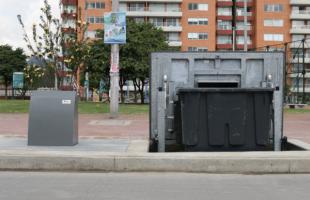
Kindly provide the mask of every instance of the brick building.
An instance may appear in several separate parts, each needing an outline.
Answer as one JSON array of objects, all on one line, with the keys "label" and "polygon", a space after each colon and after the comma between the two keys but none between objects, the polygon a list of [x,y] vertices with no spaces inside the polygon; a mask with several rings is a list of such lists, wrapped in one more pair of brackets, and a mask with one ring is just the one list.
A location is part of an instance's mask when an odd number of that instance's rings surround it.
[{"label": "brick building", "polygon": [[[167,37],[167,43],[171,46],[180,47],[180,51],[205,51],[228,50],[243,50],[246,39],[248,50],[287,50],[287,58],[289,83],[292,85],[292,90],[305,86],[306,92],[310,92],[310,0],[247,0],[247,7],[245,13],[244,2],[246,0],[119,0],[119,11],[125,11],[127,16],[138,22],[147,21],[163,29]],[[76,23],[81,23],[80,21],[88,21],[89,25],[86,34],[87,38],[96,38],[96,29],[104,29],[103,18],[104,12],[111,12],[112,0],[62,0],[63,6],[62,14],[64,30],[67,34],[77,34]],[[244,28],[247,27],[247,36],[245,40]],[[245,14],[247,23],[245,27]],[[309,39],[302,43],[303,39]]]}]

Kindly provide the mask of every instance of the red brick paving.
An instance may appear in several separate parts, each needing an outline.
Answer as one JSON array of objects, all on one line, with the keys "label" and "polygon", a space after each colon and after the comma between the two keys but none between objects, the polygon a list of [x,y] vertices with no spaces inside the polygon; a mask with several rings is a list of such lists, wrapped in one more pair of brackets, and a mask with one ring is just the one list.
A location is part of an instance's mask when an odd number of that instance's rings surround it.
[{"label": "red brick paving", "polygon": [[310,113],[299,114],[295,114],[293,113],[291,114],[285,114],[284,117],[284,135],[285,135],[289,138],[293,139],[297,139],[301,140],[310,144]]},{"label": "red brick paving", "polygon": [[[127,126],[118,126],[90,125],[89,123],[95,120],[109,120],[109,115],[105,114],[80,114],[79,117],[79,136],[83,137],[106,138],[115,138],[138,139],[144,139],[148,138],[149,127],[148,120],[148,115],[123,115],[118,118],[121,120],[130,120],[131,123]],[[0,114],[0,135],[11,136],[27,136],[28,118],[28,114]]]},{"label": "red brick paving", "polygon": [[[149,127],[148,118],[148,114],[134,115],[123,115],[118,119],[125,120],[130,120],[131,124],[127,126],[115,126],[93,125],[88,124],[94,120],[106,120],[110,117],[106,114],[80,114],[79,117],[79,135],[82,137],[109,138],[117,138],[140,139],[144,139],[148,138]],[[306,113],[304,114],[285,114],[284,119],[284,135],[288,136],[288,138],[297,139],[310,143],[310,113]],[[28,122],[28,114],[0,114],[0,135],[13,136],[26,136],[27,132]]]}]

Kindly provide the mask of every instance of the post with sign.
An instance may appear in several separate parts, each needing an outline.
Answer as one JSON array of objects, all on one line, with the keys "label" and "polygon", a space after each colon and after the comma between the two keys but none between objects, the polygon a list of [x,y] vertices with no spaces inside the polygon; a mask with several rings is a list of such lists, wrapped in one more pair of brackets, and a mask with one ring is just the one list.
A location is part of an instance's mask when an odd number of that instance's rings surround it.
[{"label": "post with sign", "polygon": [[112,119],[118,117],[119,103],[119,44],[126,44],[126,14],[123,12],[118,12],[119,2],[118,0],[112,0],[112,12],[104,15],[104,43],[111,44],[111,57],[110,64],[111,62],[110,71],[110,113]]},{"label": "post with sign", "polygon": [[14,90],[17,89],[23,89],[24,87],[24,73],[22,72],[14,72],[13,75],[13,87],[12,96],[14,96]]}]

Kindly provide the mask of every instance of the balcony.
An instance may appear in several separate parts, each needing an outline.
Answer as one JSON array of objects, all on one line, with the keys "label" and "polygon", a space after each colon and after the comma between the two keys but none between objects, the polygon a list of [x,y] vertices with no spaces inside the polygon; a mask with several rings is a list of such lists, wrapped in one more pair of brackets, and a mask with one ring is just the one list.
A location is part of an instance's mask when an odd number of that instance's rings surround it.
[{"label": "balcony", "polygon": [[220,20],[227,21],[231,21],[233,19],[232,14],[232,12],[218,12],[217,15],[217,19]]},{"label": "balcony", "polygon": [[76,24],[72,23],[63,23],[62,26],[62,28],[67,29],[76,29]]},{"label": "balcony", "polygon": [[[244,35],[244,28],[246,27],[242,26],[237,26],[236,33],[238,35]],[[247,29],[248,27],[247,34],[249,35],[253,35],[253,33],[252,26],[248,26]]]},{"label": "balcony", "polygon": [[232,7],[233,5],[233,1],[231,0],[217,0],[217,7]]},{"label": "balcony", "polygon": [[[237,44],[236,47],[236,49],[241,50],[245,49],[244,48],[244,44]],[[253,48],[253,44],[248,44],[247,47],[248,49],[252,49]]]},{"label": "balcony", "polygon": [[76,31],[77,30],[71,27],[65,28],[64,27],[61,29],[63,33],[75,33]]},{"label": "balcony", "polygon": [[[237,12],[236,20],[239,21],[243,21],[245,16],[245,13],[243,12],[238,12],[240,13]],[[248,12],[246,13],[247,19],[248,21],[252,21],[253,19],[252,12]]]},{"label": "balcony", "polygon": [[217,34],[220,35],[232,35],[233,31],[232,30],[232,26],[230,25],[218,25],[217,28]]},{"label": "balcony", "polygon": [[290,0],[290,4],[293,5],[310,5],[310,1],[308,0]]},{"label": "balcony", "polygon": [[[290,48],[302,48],[302,43],[300,40],[299,42],[295,42],[290,44]],[[305,42],[305,48],[308,49],[310,48],[310,44],[310,40],[308,40],[309,42]]]},{"label": "balcony", "polygon": [[218,29],[217,31],[217,35],[232,35],[233,33],[233,31],[231,30],[224,30]]},{"label": "balcony", "polygon": [[216,45],[217,49],[224,50],[229,50],[233,49],[233,47],[232,43],[228,43],[226,44],[218,44]]},{"label": "balcony", "polygon": [[[291,58],[291,63],[301,63],[299,64],[303,63],[303,59],[300,55],[300,57]],[[309,54],[305,54],[305,63],[310,63],[310,55]]]},{"label": "balcony", "polygon": [[182,26],[179,25],[181,24],[176,24],[170,25],[166,23],[160,23],[156,22],[158,23],[153,23],[154,25],[155,26],[162,29],[165,32],[181,32],[182,30]]},{"label": "balcony", "polygon": [[290,18],[294,20],[298,19],[303,20],[310,20],[310,10],[300,10],[296,11],[292,11]]},{"label": "balcony", "polygon": [[[244,7],[244,0],[237,0],[236,2],[236,6],[239,7]],[[253,5],[253,1],[251,0],[246,0],[247,2],[247,7],[252,7]]]},{"label": "balcony", "polygon": [[182,46],[182,42],[177,40],[175,41],[167,41],[168,45],[172,47],[178,47]]},{"label": "balcony", "polygon": [[295,26],[291,28],[290,33],[293,34],[310,34],[310,25],[304,25],[302,26]]},{"label": "balcony", "polygon": [[77,5],[78,4],[78,0],[63,0],[60,2],[64,5]]},{"label": "balcony", "polygon": [[151,8],[135,7],[128,7],[126,11],[125,9],[126,15],[126,16],[133,17],[146,17],[144,16],[151,17],[182,17],[182,13],[180,7],[179,9],[167,10],[156,10]]},{"label": "balcony", "polygon": [[166,3],[164,2],[175,3],[182,3],[182,0],[119,0],[119,2],[156,2],[154,3],[159,2],[157,3],[162,2]]},{"label": "balcony", "polygon": [[68,18],[75,19],[77,16],[76,10],[72,9],[70,10],[63,10],[61,14],[61,17],[64,18]]}]

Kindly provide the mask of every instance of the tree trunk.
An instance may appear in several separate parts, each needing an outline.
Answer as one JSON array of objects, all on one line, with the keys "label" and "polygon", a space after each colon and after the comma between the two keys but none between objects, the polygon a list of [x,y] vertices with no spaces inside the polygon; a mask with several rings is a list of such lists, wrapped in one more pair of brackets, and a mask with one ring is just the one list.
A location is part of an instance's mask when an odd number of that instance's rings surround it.
[{"label": "tree trunk", "polygon": [[7,99],[8,95],[8,83],[9,82],[5,81],[5,99]]},{"label": "tree trunk", "polygon": [[143,90],[141,91],[142,90],[139,91],[141,99],[141,104],[144,104],[144,91]]},{"label": "tree trunk", "polygon": [[144,80],[140,80],[141,87],[140,85],[139,90],[141,100],[141,104],[144,104],[144,91],[145,81]]},{"label": "tree trunk", "polygon": [[122,103],[126,102],[125,101],[123,88],[125,81],[124,82],[123,78],[120,78],[119,84],[120,88],[121,102]]},{"label": "tree trunk", "polygon": [[55,72],[54,82],[54,86],[55,90],[58,90],[58,83],[57,70]]},{"label": "tree trunk", "polygon": [[134,83],[134,103],[137,103],[137,87],[135,81],[133,81]]}]

